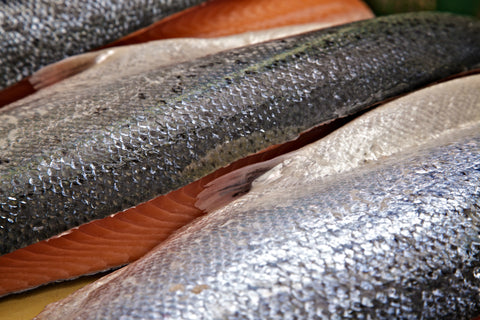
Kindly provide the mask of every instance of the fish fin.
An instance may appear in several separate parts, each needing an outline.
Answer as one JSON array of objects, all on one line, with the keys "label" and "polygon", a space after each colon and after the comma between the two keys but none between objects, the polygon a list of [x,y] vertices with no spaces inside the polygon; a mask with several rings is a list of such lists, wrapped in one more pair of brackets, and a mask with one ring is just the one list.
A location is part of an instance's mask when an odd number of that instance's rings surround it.
[{"label": "fish fin", "polygon": [[227,204],[237,198],[249,192],[253,181],[265,173],[284,160],[285,156],[279,156],[272,159],[265,161],[248,165],[221,176],[205,185],[204,190],[199,193],[194,206],[206,212],[210,212]]},{"label": "fish fin", "polygon": [[54,84],[84,71],[99,63],[103,62],[107,57],[114,53],[113,49],[105,51],[93,52],[90,53],[82,54],[70,57],[42,68],[33,74],[28,80],[36,91]]}]

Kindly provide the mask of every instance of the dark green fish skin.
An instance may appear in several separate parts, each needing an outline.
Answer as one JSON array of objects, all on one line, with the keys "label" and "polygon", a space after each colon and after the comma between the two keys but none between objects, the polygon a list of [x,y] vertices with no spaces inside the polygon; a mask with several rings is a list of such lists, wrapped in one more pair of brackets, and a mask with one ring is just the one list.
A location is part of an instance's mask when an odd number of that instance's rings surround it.
[{"label": "dark green fish skin", "polygon": [[88,221],[101,218],[183,186],[235,160],[274,144],[281,143],[294,138],[302,131],[329,120],[357,112],[376,102],[417,88],[452,74],[472,68],[480,63],[480,22],[474,19],[446,14],[421,13],[384,17],[213,55],[190,62],[121,79],[113,83],[101,83],[93,90],[60,91],[31,97],[5,108],[0,114],[0,226],[1,252],[5,253],[52,236]]},{"label": "dark green fish skin", "polygon": [[202,2],[202,0],[177,0],[173,1],[161,0],[104,0],[98,1],[86,0],[61,1],[45,0],[0,1],[0,89],[11,85],[44,66],[73,55],[81,53],[102,46],[171,14]]}]

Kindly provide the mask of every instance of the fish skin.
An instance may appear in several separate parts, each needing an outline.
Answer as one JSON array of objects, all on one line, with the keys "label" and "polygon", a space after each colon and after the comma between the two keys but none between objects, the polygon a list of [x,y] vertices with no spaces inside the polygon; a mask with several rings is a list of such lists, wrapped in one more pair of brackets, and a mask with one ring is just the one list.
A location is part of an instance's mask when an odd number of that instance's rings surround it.
[{"label": "fish skin", "polygon": [[480,236],[480,124],[476,124],[459,129],[427,144],[348,172],[287,187],[289,181],[299,177],[283,176],[284,186],[266,185],[261,192],[252,192],[221,209],[203,217],[181,231],[136,262],[103,278],[60,301],[50,305],[35,319],[200,319],[420,319],[471,319],[480,312]]},{"label": "fish skin", "polygon": [[198,0],[167,1],[163,0],[139,0],[121,1],[115,0],[87,1],[75,0],[66,2],[47,0],[0,1],[0,46],[2,53],[0,57],[0,90],[30,75],[41,67],[73,55],[81,53],[102,46],[171,14],[202,2]]},{"label": "fish skin", "polygon": [[233,161],[272,145],[295,138],[300,132],[326,121],[353,113],[382,100],[414,89],[452,74],[475,67],[480,61],[480,21],[448,14],[420,13],[379,18],[226,52],[167,68],[124,78],[107,85],[99,84],[94,90],[57,93],[49,99],[35,101],[35,95],[27,100],[36,102],[29,104],[20,101],[2,109],[0,115],[1,192],[0,209],[0,226],[1,252],[6,253],[69,229],[87,221],[104,217],[185,185]]},{"label": "fish skin", "polygon": [[[303,33],[332,26],[332,23],[314,23],[247,32],[231,36],[219,37],[210,39],[202,38],[189,38],[169,39],[161,41],[152,41],[142,44],[116,47],[82,54],[71,57],[45,67],[34,73],[30,78],[30,83],[38,90],[46,87],[59,80],[63,82],[56,87],[56,91],[68,90],[73,91],[78,87],[95,87],[97,83],[108,83],[116,81],[119,76],[119,69],[122,77],[143,73],[172,64],[176,64],[208,55],[231,49]],[[63,81],[69,77],[69,81]],[[48,91],[45,95],[51,95]]]},{"label": "fish skin", "polygon": [[[166,238],[177,229],[204,213],[195,207],[195,186],[187,185],[163,198],[169,198],[168,204],[158,198],[143,204],[143,208],[136,206],[113,216],[84,224],[57,237],[38,242],[0,257],[0,296],[33,288],[51,282],[75,278],[80,276],[118,267],[137,259]],[[44,68],[36,73],[42,78],[52,78],[47,73],[57,74],[56,69],[65,69],[61,66],[77,58],[81,61],[92,60],[93,66],[55,87],[55,92],[72,91],[76,86],[95,87],[97,83],[105,83],[119,78],[117,70],[122,70],[122,75],[145,72],[157,67],[188,60],[227,49],[293,35],[326,27],[323,23],[278,28],[211,39],[181,39],[157,41],[135,46],[114,48],[94,53],[82,54]],[[195,183],[200,186],[209,181],[210,177],[204,177]],[[35,99],[44,94],[52,94],[42,90]],[[145,213],[139,220],[139,211]],[[223,174],[216,170],[214,176]],[[150,207],[157,208],[157,213]],[[161,208],[163,215],[158,213]]]},{"label": "fish skin", "polygon": [[[274,3],[269,0],[254,1],[250,0],[214,0],[183,10],[106,45],[100,48],[108,48],[154,41],[167,38],[202,37],[217,37],[242,33],[262,29],[262,30],[295,25],[316,24],[321,24],[325,27],[342,24],[358,20],[372,18],[373,14],[366,4],[360,0],[344,0],[340,1],[324,0],[311,0],[299,2],[292,2],[288,0],[281,0]],[[12,86],[0,91],[0,108],[3,106],[25,97],[46,86],[59,81],[76,73],[88,66],[88,62],[74,65],[74,61],[65,62],[68,58],[60,61],[64,64],[53,63],[57,66],[49,65],[37,71],[31,76],[26,78]],[[56,73],[49,72],[45,79],[45,68],[52,70],[52,67],[56,67]],[[206,53],[205,48],[196,54]],[[73,58],[78,60],[78,55]]]},{"label": "fish skin", "polygon": [[[196,197],[195,206],[207,212],[211,212],[231,202],[240,187],[244,190],[260,193],[262,187],[275,185],[280,189],[285,187],[282,183],[292,188],[297,182],[300,187],[310,182],[315,183],[326,177],[350,171],[377,160],[391,156],[404,150],[422,145],[458,129],[480,121],[480,74],[474,74],[439,83],[413,92],[385,103],[343,125],[318,141],[298,150],[282,154],[267,161],[260,161],[223,175],[208,183]],[[260,176],[256,171],[266,172]]]},{"label": "fish skin", "polygon": [[[298,184],[300,189],[306,184],[317,184],[319,180],[331,175],[353,170],[365,164],[391,155],[412,147],[418,146],[480,121],[480,73],[441,83],[419,90],[380,106],[357,118],[310,146],[281,156],[265,162],[254,162],[254,166],[272,168],[272,162],[281,163],[253,182],[250,193],[266,195],[269,190],[281,190],[294,187]],[[155,216],[151,209],[148,216],[150,221],[139,226],[136,219],[121,219],[120,216],[132,214],[130,209],[118,215],[83,225],[64,236],[40,242],[0,257],[0,296],[13,291],[24,289],[49,281],[81,274],[83,265],[83,273],[93,273],[92,265],[98,263],[111,266],[120,265],[128,261],[117,260],[115,265],[110,258],[115,252],[132,257],[131,249],[133,245],[143,249],[141,257],[166,238],[163,234],[166,227],[154,229],[155,221],[151,219]],[[211,183],[217,184],[219,180],[227,180],[225,184],[219,183],[220,190],[214,190],[214,196],[207,196],[217,206],[219,202],[215,193],[224,197],[226,186],[237,186],[244,183],[242,177],[256,171],[248,166],[219,177]],[[88,249],[93,243],[87,239],[82,243],[74,234],[93,234],[87,227],[96,223],[103,227],[101,235],[97,233],[97,243],[96,250]],[[203,196],[203,192],[213,190],[210,186],[199,194],[187,192],[194,199],[190,200],[183,198],[179,202],[185,205],[191,201],[201,208],[198,202]],[[130,223],[128,230],[121,224],[106,224],[106,220],[116,219]],[[140,244],[147,241],[154,234],[157,241],[149,247]],[[57,243],[61,238],[67,239],[69,246],[67,251],[64,245]],[[229,196],[227,204],[235,197]],[[185,214],[189,209],[183,209],[181,214]],[[116,236],[106,236],[113,231]],[[214,211],[207,207],[206,213]],[[127,238],[130,245],[124,246]],[[119,238],[115,244],[110,241]],[[69,263],[75,262],[74,269]],[[243,172],[238,179],[238,171]],[[138,235],[132,239],[132,234]],[[50,248],[57,248],[56,252]]]}]

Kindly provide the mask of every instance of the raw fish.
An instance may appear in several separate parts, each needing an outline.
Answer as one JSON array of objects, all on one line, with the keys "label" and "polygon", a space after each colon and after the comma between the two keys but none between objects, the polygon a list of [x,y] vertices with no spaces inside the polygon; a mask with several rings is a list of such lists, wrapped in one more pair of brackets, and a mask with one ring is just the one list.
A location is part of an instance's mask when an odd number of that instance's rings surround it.
[{"label": "raw fish", "polygon": [[[412,137],[421,132],[423,139],[408,146],[388,157],[370,161],[350,171],[324,176],[321,157],[316,165],[304,166],[294,161],[281,163],[282,170],[273,173],[275,180],[268,178],[258,181],[251,192],[221,209],[199,219],[179,232],[141,259],[85,287],[63,300],[48,306],[36,319],[156,319],[160,318],[179,319],[295,319],[373,318],[378,319],[469,319],[479,314],[480,266],[480,218],[479,214],[480,154],[480,125],[478,119],[459,123],[450,128],[443,124],[452,111],[439,108],[437,101],[447,109],[465,104],[479,109],[478,76],[475,103],[458,95],[451,99],[431,97],[430,101],[421,99],[421,110],[410,115],[415,133],[401,132],[409,145]],[[409,114],[401,115],[393,101],[372,117],[391,125],[372,129],[373,133],[398,134]],[[348,126],[352,145],[357,142],[364,151],[364,122],[361,118],[373,116],[367,113]],[[301,150],[305,158],[316,155],[311,149],[323,150],[316,145],[330,144],[329,153],[343,152],[343,146],[338,151],[327,138]],[[399,105],[403,111],[410,112],[412,107],[408,103]],[[432,135],[430,121],[440,125]],[[373,152],[378,147],[377,141],[369,141]],[[400,122],[393,121],[400,115]]]}]

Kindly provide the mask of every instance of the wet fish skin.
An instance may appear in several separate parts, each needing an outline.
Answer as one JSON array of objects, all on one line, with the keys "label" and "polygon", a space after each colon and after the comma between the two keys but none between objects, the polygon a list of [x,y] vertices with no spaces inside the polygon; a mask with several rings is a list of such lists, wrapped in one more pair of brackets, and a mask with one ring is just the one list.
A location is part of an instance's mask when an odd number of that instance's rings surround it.
[{"label": "wet fish skin", "polygon": [[[195,187],[191,184],[162,197],[158,197],[143,204],[143,207],[154,204],[154,208],[163,209],[159,212],[148,208],[145,215],[137,216],[141,207],[136,206],[116,215],[85,224],[63,236],[45,240],[7,254],[0,256],[0,296],[34,287],[50,282],[74,278],[83,274],[88,274],[120,266],[135,260],[146,253],[157,244],[161,242],[171,233],[182,225],[202,214],[201,210],[194,205],[196,196]],[[44,68],[36,73],[42,80],[55,78],[59,70],[65,70],[65,64],[70,64],[72,58],[83,61],[93,60],[93,66],[56,86],[55,91],[71,91],[77,86],[96,87],[98,83],[104,83],[118,78],[120,69],[122,78],[133,73],[139,73],[163,66],[188,60],[234,48],[320,29],[327,26],[321,23],[278,28],[246,33],[233,36],[208,39],[191,38],[155,41],[135,46],[121,47],[79,55]],[[95,224],[101,224],[102,233],[96,233],[94,238],[84,236],[92,233]],[[130,221],[126,224],[131,228],[118,228],[118,221],[125,223],[125,216]],[[125,246],[127,233],[136,232],[136,238],[129,237],[127,251]],[[70,240],[68,250],[63,250],[64,246],[61,242]],[[181,214],[166,215],[169,211],[177,213],[181,207]],[[209,178],[201,178],[204,185]],[[71,268],[71,261],[75,261],[75,268]],[[50,254],[45,254],[45,243]],[[203,185],[198,180],[195,185]],[[112,237],[112,232],[120,236]],[[36,98],[43,94],[44,89]],[[143,223],[147,218],[149,223]],[[46,264],[52,267],[45,268]]]},{"label": "wet fish skin", "polygon": [[[221,176],[207,184],[197,197],[195,206],[209,212],[232,201],[240,185],[249,192],[266,193],[260,189],[266,186],[278,188],[293,187],[297,184],[301,186],[310,183],[316,183],[326,177],[354,170],[361,166],[395,154],[414,147],[423,145],[434,139],[447,135],[456,130],[480,121],[480,74],[474,74],[439,83],[413,92],[383,104],[345,124],[325,137],[298,150],[280,155],[270,160],[255,163]],[[259,177],[256,171],[266,172]],[[256,179],[248,185],[248,180]]]},{"label": "wet fish skin", "polygon": [[161,0],[139,0],[121,1],[113,0],[91,1],[80,1],[24,0],[0,2],[0,48],[2,48],[0,58],[0,90],[30,75],[41,67],[70,56],[84,52],[106,44],[154,22],[168,15],[202,2],[198,0],[169,1]]},{"label": "wet fish skin", "polygon": [[[169,16],[154,23],[106,45],[100,48],[109,48],[153,41],[167,38],[202,37],[217,37],[242,33],[255,30],[294,25],[314,23],[324,23],[325,27],[347,23],[353,21],[372,18],[373,14],[362,0],[343,0],[339,1],[323,0],[308,0],[300,2],[292,2],[288,0],[281,0],[274,2],[267,0],[252,1],[248,0],[211,0]],[[4,90],[0,90],[0,107],[11,103],[27,96],[46,86],[70,76],[76,72],[81,72],[83,67],[89,64],[87,60],[74,65],[71,60],[69,64],[57,65],[56,74],[49,73],[49,78],[41,78],[36,72],[30,77],[25,78]],[[306,14],[306,8],[312,9]],[[339,8],[344,14],[339,15]],[[204,53],[203,49],[197,53]],[[209,34],[204,34],[207,29]],[[44,76],[45,72],[39,72]],[[44,71],[42,67],[39,71]]]},{"label": "wet fish skin", "polygon": [[235,160],[274,144],[295,138],[299,132],[331,119],[353,113],[374,103],[480,64],[480,22],[473,19],[446,14],[423,13],[392,16],[357,23],[223,53],[168,68],[122,78],[113,83],[99,84],[93,91],[55,92],[54,96],[39,100],[34,96],[4,108],[0,114],[0,174],[1,178],[0,225],[1,252],[5,253],[49,237],[90,220],[101,218],[180,187]]},{"label": "wet fish skin", "polygon": [[422,147],[332,178],[286,188],[265,187],[270,192],[250,194],[211,214],[204,216],[138,261],[80,290],[64,300],[48,306],[37,319],[118,319],[156,319],[160,318],[181,319],[357,319],[361,318],[388,319],[472,319],[480,310],[480,236],[480,134],[480,125],[476,125],[455,132],[446,140]]}]

